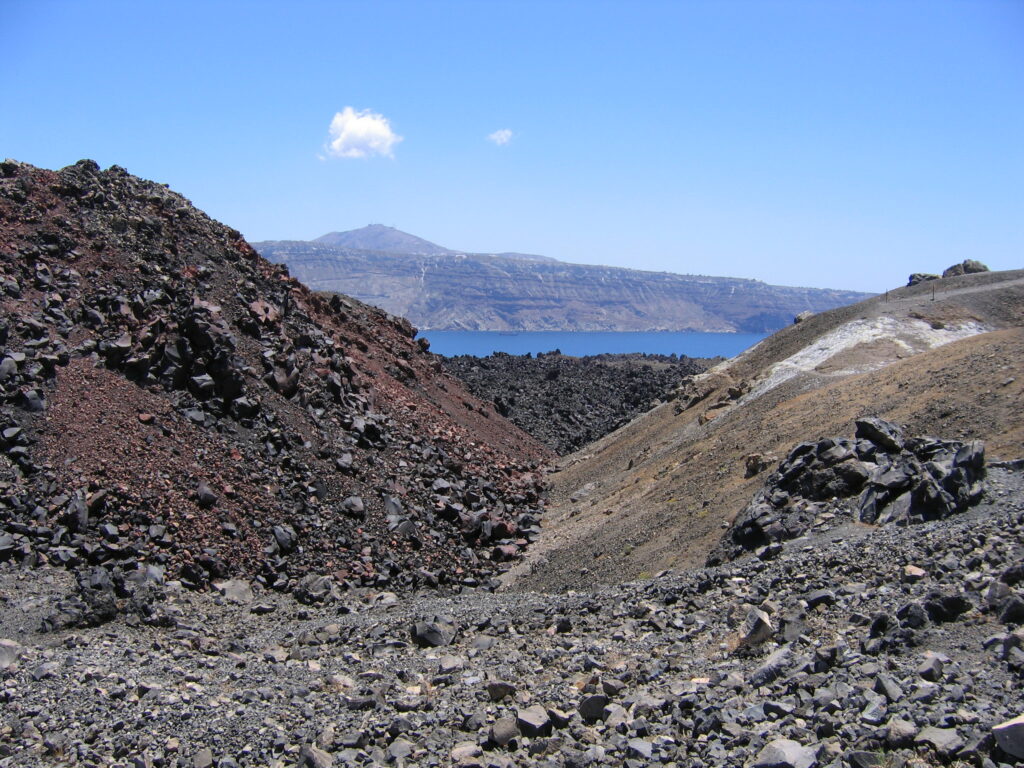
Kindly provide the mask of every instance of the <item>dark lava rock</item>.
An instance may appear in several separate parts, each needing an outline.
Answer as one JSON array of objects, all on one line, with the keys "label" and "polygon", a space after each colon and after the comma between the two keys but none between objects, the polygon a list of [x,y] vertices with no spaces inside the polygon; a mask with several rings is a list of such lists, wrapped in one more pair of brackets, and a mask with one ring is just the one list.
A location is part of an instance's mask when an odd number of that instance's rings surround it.
[{"label": "dark lava rock", "polygon": [[438,647],[450,645],[457,633],[457,626],[450,620],[443,617],[435,617],[429,621],[418,621],[412,626],[411,633],[412,640],[418,645],[424,647]]},{"label": "dark lava rock", "polygon": [[[895,424],[873,417],[856,420],[856,438],[825,438],[796,446],[734,522],[707,562],[713,564],[799,536],[828,519],[853,519],[864,523],[904,525],[942,518],[962,512],[980,500],[985,488],[985,447],[981,441],[963,442],[925,437],[906,438]],[[938,596],[926,606],[935,621],[951,620],[970,608],[970,604],[955,596]],[[815,605],[828,597],[811,595]]]},{"label": "dark lava rock", "polygon": [[[317,295],[256,253],[238,232],[210,219],[166,186],[138,179],[117,166],[104,170],[88,160],[54,172],[7,160],[0,173],[0,458],[0,559],[28,567],[53,563],[75,571],[95,567],[124,575],[158,569],[170,580],[196,590],[231,577],[244,578],[258,590],[291,591],[310,604],[330,602],[346,589],[373,588],[399,592],[424,587],[455,591],[493,583],[539,534],[542,486],[537,467],[551,452],[500,417],[438,369],[437,359],[417,344],[410,324],[346,297]],[[128,595],[100,592],[55,616],[54,624],[89,626],[124,608]]]},{"label": "dark lava rock", "polygon": [[520,356],[498,353],[487,357],[459,356],[441,359],[445,370],[463,381],[470,390],[483,400],[491,401],[498,412],[560,454],[570,453],[616,429],[652,407],[656,401],[673,399],[675,389],[687,378],[705,370],[707,362],[686,357],[638,354],[573,357],[554,352]]}]

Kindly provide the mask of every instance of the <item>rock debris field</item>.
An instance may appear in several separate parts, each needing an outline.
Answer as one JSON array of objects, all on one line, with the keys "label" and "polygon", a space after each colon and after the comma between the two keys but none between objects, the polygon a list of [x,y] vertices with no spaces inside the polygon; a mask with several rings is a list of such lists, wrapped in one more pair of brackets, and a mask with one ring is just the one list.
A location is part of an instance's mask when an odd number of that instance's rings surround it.
[{"label": "rock debris field", "polygon": [[464,382],[471,392],[484,400],[493,402],[499,413],[561,455],[573,452],[611,432],[662,401],[674,398],[676,390],[685,379],[706,369],[705,360],[659,355],[604,355],[573,357],[555,351],[534,356],[497,353],[486,357],[458,356],[443,359],[444,369]]},{"label": "rock debris field", "polygon": [[[771,560],[746,557],[730,564],[584,593],[552,595],[469,591],[451,597],[360,589],[305,606],[289,596],[231,581],[205,594],[164,583],[141,613],[129,612],[98,628],[39,632],[61,601],[77,594],[71,572],[53,569],[26,571],[8,562],[0,571],[3,722],[0,727],[2,765],[253,766],[472,765],[484,766],[715,765],[746,766],[1011,765],[1020,760],[999,748],[992,728],[1021,714],[1024,661],[1021,473],[1009,468],[992,468],[983,502],[963,514],[906,528],[845,525],[784,542]],[[1001,736],[1009,748],[1022,748],[1019,728]]]}]

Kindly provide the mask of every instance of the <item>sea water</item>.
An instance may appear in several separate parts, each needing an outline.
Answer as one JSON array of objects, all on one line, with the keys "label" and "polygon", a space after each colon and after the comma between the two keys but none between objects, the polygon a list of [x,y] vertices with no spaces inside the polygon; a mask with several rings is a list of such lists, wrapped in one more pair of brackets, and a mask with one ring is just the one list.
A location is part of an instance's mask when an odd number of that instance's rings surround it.
[{"label": "sea water", "polygon": [[573,332],[551,331],[523,332],[473,331],[428,331],[419,334],[429,340],[431,351],[444,356],[470,355],[486,356],[499,351],[514,355],[535,354],[557,350],[566,355],[575,356],[587,356],[605,353],[641,353],[684,356],[701,358],[734,356],[765,338],[769,334],[759,333],[655,332]]}]

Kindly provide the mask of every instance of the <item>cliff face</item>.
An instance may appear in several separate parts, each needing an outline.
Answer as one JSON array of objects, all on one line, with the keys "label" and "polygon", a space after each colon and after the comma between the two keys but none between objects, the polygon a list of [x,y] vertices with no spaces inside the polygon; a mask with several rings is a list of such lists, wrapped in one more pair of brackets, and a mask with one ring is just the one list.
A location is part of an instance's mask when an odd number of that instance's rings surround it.
[{"label": "cliff face", "polygon": [[752,280],[649,272],[627,269],[574,264],[514,256],[448,253],[408,254],[337,247],[316,242],[282,241],[255,243],[255,247],[267,260],[287,264],[292,274],[313,289],[345,293],[406,318],[422,329],[491,330],[667,331],[766,332],[787,326],[800,311],[818,312],[862,300],[867,294],[847,291],[775,286]]}]

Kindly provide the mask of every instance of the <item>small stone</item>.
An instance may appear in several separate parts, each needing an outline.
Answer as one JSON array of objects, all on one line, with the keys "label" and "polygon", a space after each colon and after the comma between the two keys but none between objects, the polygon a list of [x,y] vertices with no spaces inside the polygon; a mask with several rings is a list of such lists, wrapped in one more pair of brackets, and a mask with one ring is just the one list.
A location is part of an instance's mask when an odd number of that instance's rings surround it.
[{"label": "small stone", "polygon": [[820,605],[833,605],[836,600],[835,594],[831,591],[826,589],[818,589],[806,595],[805,599],[808,603],[808,607],[813,609]]},{"label": "small stone", "polygon": [[462,670],[465,666],[465,660],[459,656],[447,655],[441,658],[439,662],[439,666],[438,670],[440,674],[447,675]]},{"label": "small stone", "polygon": [[1024,714],[994,726],[992,732],[1000,748],[1006,753],[1020,759],[1024,759]]},{"label": "small stone", "polygon": [[397,738],[387,747],[387,753],[391,761],[395,762],[406,759],[413,753],[415,746],[407,740],[402,738]]},{"label": "small stone", "polygon": [[506,681],[494,680],[496,681],[489,681],[485,686],[489,697],[492,701],[497,702],[515,693],[516,689],[515,685]]},{"label": "small stone", "polygon": [[933,683],[925,682],[916,686],[910,697],[911,701],[922,703],[929,703],[935,700],[939,692],[939,686]]},{"label": "small stone", "polygon": [[889,703],[893,703],[900,700],[903,696],[903,691],[895,681],[889,675],[880,674],[875,679],[873,690],[886,698]]},{"label": "small stone", "polygon": [[763,748],[749,768],[814,768],[817,764],[817,750],[810,747],[805,747],[798,742],[788,739],[777,739],[772,741]]},{"label": "small stone", "polygon": [[884,722],[887,715],[885,701],[879,698],[868,703],[861,713],[861,720],[871,725],[879,725]]},{"label": "small stone", "polygon": [[34,681],[39,681],[51,678],[55,676],[58,665],[56,662],[45,662],[33,668],[30,673]]},{"label": "small stone", "polygon": [[1024,598],[1015,594],[1009,597],[1002,603],[1000,613],[1000,621],[1006,624],[1020,624],[1024,623]]},{"label": "small stone", "polygon": [[427,622],[415,622],[410,633],[415,644],[422,647],[439,647],[449,645],[455,637],[456,631],[455,626],[436,617],[435,620]]},{"label": "small stone", "polygon": [[857,438],[863,438],[868,440],[884,450],[894,453],[898,453],[902,450],[904,442],[902,434],[898,427],[890,422],[874,417],[855,420],[855,434]]},{"label": "small stone", "polygon": [[492,742],[502,747],[506,746],[515,738],[519,735],[519,730],[516,717],[507,716],[497,719],[491,727],[490,737]]},{"label": "small stone", "polygon": [[903,570],[903,580],[911,583],[919,581],[923,579],[927,576],[927,572],[921,568],[913,565],[906,565]]},{"label": "small stone", "polygon": [[772,653],[758,669],[751,675],[750,684],[754,687],[760,687],[769,684],[781,675],[783,671],[790,662],[791,652],[788,646],[783,646]]},{"label": "small stone", "polygon": [[302,745],[300,752],[299,765],[303,768],[331,768],[334,763],[334,757],[329,753],[311,744]]},{"label": "small stone", "polygon": [[925,680],[932,682],[937,682],[943,677],[944,665],[942,659],[934,654],[928,654],[917,668],[918,675]]},{"label": "small stone", "polygon": [[603,694],[594,694],[582,700],[578,707],[579,714],[584,721],[589,722],[595,722],[603,717],[604,710],[609,701],[608,697]]},{"label": "small stone", "polygon": [[360,520],[365,519],[365,505],[363,499],[358,496],[351,496],[342,501],[342,509],[346,515]]},{"label": "small stone", "polygon": [[23,647],[15,641],[5,638],[0,640],[0,671],[11,667],[20,659],[24,652]]},{"label": "small stone", "polygon": [[457,742],[451,752],[451,759],[456,763],[465,763],[482,756],[482,749],[476,742]]},{"label": "small stone", "polygon": [[627,755],[633,758],[647,761],[651,759],[653,752],[653,742],[639,738],[629,739],[627,746]]},{"label": "small stone", "polygon": [[543,706],[537,705],[517,710],[517,719],[519,728],[524,735],[532,737],[546,735],[550,733],[552,722],[547,710]]},{"label": "small stone", "polygon": [[886,725],[887,733],[886,740],[888,745],[892,747],[903,747],[909,745],[916,735],[916,727],[912,722],[897,718],[892,718]]},{"label": "small stone", "polygon": [[964,742],[954,728],[940,728],[928,726],[922,729],[915,738],[915,744],[926,744],[932,747],[941,757],[952,757],[964,747]]},{"label": "small stone", "polygon": [[203,748],[194,754],[192,762],[193,768],[211,768],[213,765],[213,756],[211,748]]},{"label": "small stone", "polygon": [[748,646],[760,644],[769,638],[774,633],[774,628],[767,613],[757,608],[750,608],[740,632],[739,646]]},{"label": "small stone", "polygon": [[852,751],[847,753],[845,757],[851,768],[877,768],[885,763],[885,757],[878,753],[863,751]]},{"label": "small stone", "polygon": [[607,678],[602,681],[602,691],[609,696],[617,696],[625,687],[625,683],[615,678]]},{"label": "small stone", "polygon": [[221,593],[227,602],[238,605],[248,605],[253,601],[254,597],[252,589],[246,581],[239,579],[233,579],[218,583],[215,586]]},{"label": "small stone", "polygon": [[560,729],[568,727],[572,719],[570,714],[558,708],[551,707],[546,710],[553,726]]},{"label": "small stone", "polygon": [[275,646],[265,650],[263,654],[264,660],[271,662],[282,663],[286,662],[289,656],[288,651],[284,648],[279,646]]},{"label": "small stone", "polygon": [[216,502],[218,497],[206,480],[200,480],[197,487],[197,499],[200,506],[204,508],[211,508]]}]

